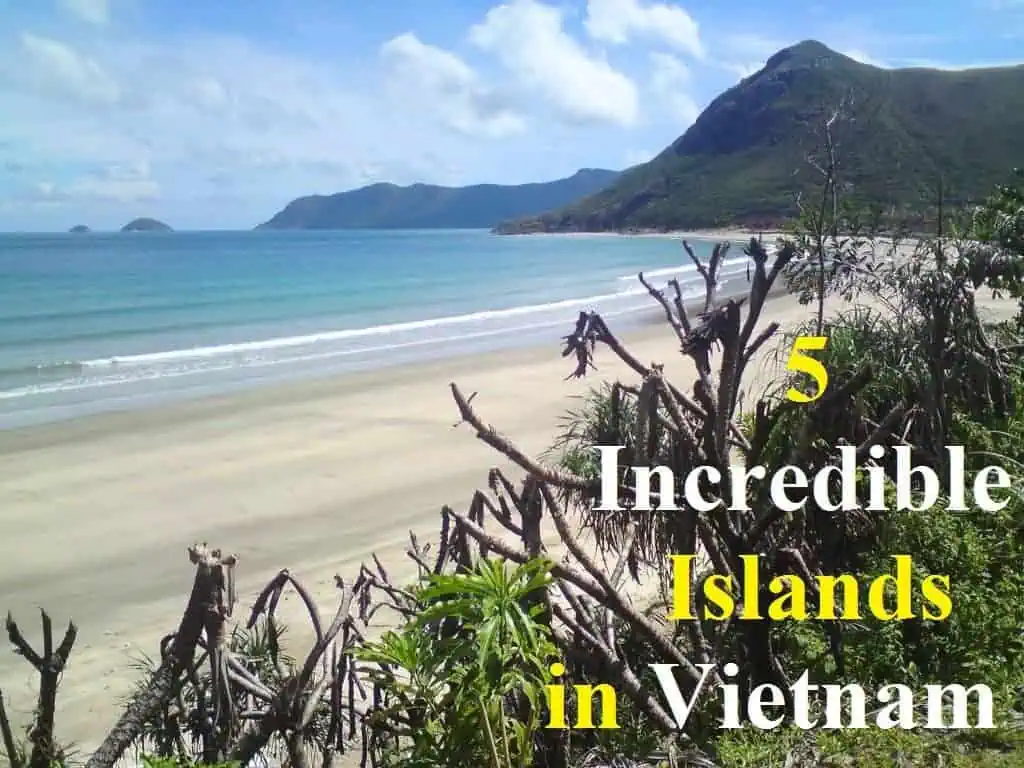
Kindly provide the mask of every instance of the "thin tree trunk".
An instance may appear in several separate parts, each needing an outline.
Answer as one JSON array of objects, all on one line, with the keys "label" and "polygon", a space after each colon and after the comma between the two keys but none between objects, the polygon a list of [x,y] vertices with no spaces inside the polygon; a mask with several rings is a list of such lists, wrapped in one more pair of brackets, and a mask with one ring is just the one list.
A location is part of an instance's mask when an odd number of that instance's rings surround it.
[{"label": "thin tree trunk", "polygon": [[118,721],[99,747],[87,761],[86,768],[111,768],[123,755],[128,748],[141,734],[147,721],[157,714],[174,696],[183,671],[192,663],[196,646],[204,630],[208,611],[219,611],[223,604],[224,579],[221,566],[234,566],[234,557],[221,558],[220,550],[210,550],[204,545],[197,545],[189,549],[190,557],[197,567],[193,586],[186,609],[168,655],[154,672],[147,684],[132,697]]}]

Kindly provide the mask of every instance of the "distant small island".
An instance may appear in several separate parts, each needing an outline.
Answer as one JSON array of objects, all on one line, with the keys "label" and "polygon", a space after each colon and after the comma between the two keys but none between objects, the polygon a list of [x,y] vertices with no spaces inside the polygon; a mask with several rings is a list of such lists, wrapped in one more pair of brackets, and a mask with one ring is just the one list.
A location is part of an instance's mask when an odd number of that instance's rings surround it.
[{"label": "distant small island", "polygon": [[69,230],[70,233],[81,234],[89,233],[92,231],[88,226],[81,224],[71,227]]},{"label": "distant small island", "polygon": [[121,232],[142,231],[154,231],[171,232],[174,230],[164,222],[151,218],[144,217],[135,219],[122,227]]}]

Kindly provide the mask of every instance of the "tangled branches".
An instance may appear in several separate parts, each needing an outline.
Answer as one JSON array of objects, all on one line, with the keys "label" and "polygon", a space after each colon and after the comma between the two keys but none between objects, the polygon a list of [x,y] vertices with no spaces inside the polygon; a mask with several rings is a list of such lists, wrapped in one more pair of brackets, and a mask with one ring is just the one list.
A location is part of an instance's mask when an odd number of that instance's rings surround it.
[{"label": "tangled branches", "polygon": [[[381,765],[410,728],[410,713],[395,705],[398,655],[364,653],[370,618],[386,607],[399,623],[410,621],[427,608],[422,591],[393,584],[379,561],[362,568],[351,585],[337,579],[340,596],[333,620],[326,625],[310,592],[284,569],[258,595],[243,631],[228,631],[234,604],[234,558],[200,544],[189,551],[197,570],[192,593],[177,632],[162,642],[161,662],[90,760],[87,768],[110,768],[132,744],[152,743],[161,754],[197,756],[207,763],[233,759],[245,764],[266,752],[283,752],[292,766],[308,766],[314,754],[325,767],[354,742],[361,744],[362,764]],[[456,384],[450,387],[461,418],[481,439],[525,472],[521,486],[493,469],[486,493],[478,490],[465,514],[444,507],[439,544],[433,556],[413,538],[409,553],[423,579],[469,572],[490,557],[521,566],[549,557],[543,527],[552,525],[565,555],[551,565],[540,616],[557,653],[577,675],[607,681],[674,744],[687,737],[643,680],[644,672],[624,648],[639,641],[656,660],[675,665],[684,691],[693,691],[702,677],[697,664],[716,664],[724,657],[741,660],[747,686],[787,675],[772,650],[769,627],[753,622],[737,634],[732,627],[689,622],[685,642],[634,605],[624,592],[624,579],[645,567],[637,545],[645,523],[620,517],[614,524],[624,526],[614,565],[606,568],[582,537],[572,518],[580,504],[597,494],[597,478],[543,465],[485,422]],[[646,365],[630,353],[598,314],[583,314],[566,343],[565,356],[575,356],[577,377],[591,367],[598,345],[611,349],[640,379],[639,386],[619,385],[617,396],[638,414],[627,460],[636,465],[669,457],[673,470],[703,464],[726,470],[735,451],[751,462],[763,454],[780,411],[761,403],[751,436],[737,425],[737,406],[744,369],[777,328],[774,322],[758,330],[758,319],[775,279],[793,254],[784,248],[773,257],[754,239],[746,249],[753,270],[748,298],[715,304],[718,273],[728,247],[718,246],[706,266],[685,246],[706,283],[703,308],[691,318],[676,282],[671,301],[639,277],[662,307],[683,353],[694,362],[698,377],[690,395],[668,381],[661,366]],[[720,573],[737,574],[742,554],[762,553],[768,573],[817,570],[825,565],[805,531],[807,520],[785,520],[760,497],[752,512],[729,512],[735,500],[724,494],[715,512],[679,512],[658,523],[671,529],[672,552],[700,552]],[[298,664],[283,655],[276,612],[285,588],[294,589],[305,607],[313,640],[306,656]],[[839,386],[817,408],[823,419],[855,394],[852,387]],[[465,617],[450,616],[443,622],[448,638],[469,632]],[[537,712],[540,704],[525,707],[513,697],[499,708]],[[636,490],[623,483],[620,496],[627,504]],[[793,445],[794,453],[810,450],[810,437]],[[536,748],[558,753],[558,739]],[[39,727],[52,738],[52,722],[40,720]],[[254,637],[263,650],[253,653]]]},{"label": "tangled branches", "polygon": [[[785,513],[770,502],[766,483],[754,483],[749,507],[730,484],[700,489],[712,510],[631,513],[636,491],[628,482],[628,466],[667,465],[678,479],[697,466],[713,466],[721,477],[764,461],[781,418],[796,407],[793,403],[758,402],[749,431],[738,426],[738,402],[745,370],[756,353],[778,330],[777,322],[759,326],[762,310],[776,280],[796,253],[792,245],[784,244],[772,255],[754,238],[745,249],[751,268],[749,295],[716,303],[717,274],[727,248],[718,246],[706,266],[684,245],[706,283],[704,302],[692,316],[686,307],[678,283],[671,283],[672,297],[654,288],[641,274],[639,278],[659,305],[677,338],[681,353],[691,360],[697,374],[691,397],[668,381],[661,366],[644,364],[628,351],[598,314],[582,313],[562,355],[577,360],[572,375],[581,376],[592,367],[597,348],[604,345],[639,377],[639,385],[615,384],[611,409],[621,417],[619,484],[621,512],[593,511],[596,478],[593,466],[578,476],[558,473],[525,459],[520,451],[479,419],[453,386],[462,417],[476,429],[478,436],[521,467],[539,486],[560,537],[590,580],[570,571],[559,584],[584,595],[566,594],[571,613],[555,613],[596,658],[612,652],[600,636],[584,629],[594,624],[591,608],[584,600],[593,599],[641,633],[658,631],[630,615],[577,542],[566,521],[569,508],[579,509],[601,543],[611,543],[623,562],[643,558],[647,567],[664,568],[670,553],[699,555],[695,562],[709,563],[714,572],[737,579],[745,555],[759,555],[762,586],[783,574],[798,574],[814,587],[813,574],[833,571],[839,566],[824,542],[844,523],[809,507],[796,515]],[[774,650],[769,622],[749,621],[736,628],[731,622],[686,622],[687,638],[682,645],[649,640],[663,662],[677,664],[687,685],[695,685],[695,664],[719,664],[725,659],[738,661],[746,690],[769,681],[787,688],[789,676]],[[807,412],[802,431],[773,462],[819,467],[837,460],[815,441],[815,424],[847,420],[851,402],[873,374],[866,368],[844,381],[839,381]],[[898,404],[879,425],[850,424],[850,439],[857,437],[857,457],[866,461],[870,446],[888,440],[908,415],[905,404]],[[691,574],[691,603],[699,606],[701,581],[710,571]],[[660,495],[671,494],[677,508],[681,488],[660,488]],[[594,581],[606,591],[600,596],[592,585]],[[629,673],[628,664],[620,657],[616,661]],[[629,691],[628,678],[617,682]],[[553,500],[561,492],[561,506]]]},{"label": "tangled branches", "polygon": [[[278,753],[295,767],[332,766],[338,755],[358,749],[361,765],[535,764],[561,768],[569,764],[570,746],[562,732],[537,728],[547,708],[540,693],[554,659],[564,666],[567,679],[608,682],[659,739],[661,753],[707,766],[707,736],[696,722],[683,729],[652,689],[646,665],[671,664],[684,696],[698,690],[706,667],[714,684],[724,661],[736,662],[741,695],[766,682],[788,690],[791,675],[777,647],[772,621],[694,620],[672,627],[639,608],[629,595],[626,579],[665,578],[671,554],[690,555],[688,581],[694,614],[702,616],[703,582],[714,573],[741,582],[740,575],[752,554],[758,562],[758,593],[740,599],[770,601],[770,584],[779,576],[799,575],[816,602],[815,576],[842,570],[851,526],[873,522],[865,514],[844,519],[808,503],[796,513],[774,506],[763,474],[747,486],[702,484],[707,509],[686,508],[680,486],[659,487],[654,501],[671,501],[672,511],[638,512],[629,467],[665,465],[680,479],[696,467],[712,467],[722,477],[757,466],[797,465],[811,472],[838,463],[837,445],[852,445],[863,464],[872,445],[913,441],[913,426],[929,406],[923,390],[907,391],[874,420],[858,399],[877,374],[870,366],[835,372],[827,392],[809,407],[764,395],[749,413],[740,412],[746,371],[780,326],[761,320],[766,300],[797,250],[785,242],[772,252],[754,238],[747,245],[749,292],[718,301],[719,273],[729,246],[718,245],[705,265],[686,242],[683,247],[706,284],[701,304],[689,307],[677,281],[663,292],[639,275],[695,373],[690,388],[670,382],[663,367],[635,357],[598,313],[583,312],[564,341],[563,356],[576,362],[569,376],[585,377],[602,347],[621,360],[637,381],[611,384],[601,417],[607,442],[622,445],[616,481],[620,511],[594,511],[601,484],[593,460],[563,461],[555,466],[534,458],[488,422],[455,382],[449,385],[461,422],[523,473],[518,482],[496,468],[463,513],[443,507],[438,542],[424,546],[412,535],[408,554],[419,576],[408,583],[395,583],[377,557],[349,582],[338,577],[334,617],[327,623],[312,593],[287,570],[280,571],[257,596],[243,628],[233,628],[235,558],[200,543],[188,551],[196,570],[192,592],[177,631],[162,641],[160,662],[88,763],[88,768],[111,768],[130,747],[150,746],[163,756],[246,764]],[[29,766],[60,758],[52,733],[55,683],[74,641],[74,626],[54,653],[47,630],[43,655],[21,651],[43,674]],[[286,589],[294,590],[304,608],[312,644],[298,661],[284,653],[278,609]],[[838,669],[843,669],[841,623],[822,623]],[[5,746],[13,765],[25,766],[0,703]],[[593,757],[598,744],[589,736],[572,748]],[[371,622],[398,628],[375,640]],[[26,647],[12,620],[8,622],[12,643]]]}]

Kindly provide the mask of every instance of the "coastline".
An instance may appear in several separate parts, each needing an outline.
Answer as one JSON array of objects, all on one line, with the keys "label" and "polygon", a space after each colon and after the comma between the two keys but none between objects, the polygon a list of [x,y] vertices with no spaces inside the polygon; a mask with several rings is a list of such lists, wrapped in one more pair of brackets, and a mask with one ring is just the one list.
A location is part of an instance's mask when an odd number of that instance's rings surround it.
[{"label": "coastline", "polygon": [[[86,749],[108,729],[138,676],[130,661],[157,653],[159,639],[172,628],[184,607],[192,574],[184,552],[189,543],[205,540],[239,555],[237,615],[244,615],[257,591],[279,568],[290,567],[325,607],[334,600],[334,574],[351,578],[374,551],[399,579],[415,573],[404,551],[410,529],[428,542],[437,532],[441,505],[465,506],[494,465],[521,475],[465,428],[452,428],[458,414],[447,385],[454,381],[466,392],[480,392],[475,403],[484,418],[534,456],[552,444],[560,417],[601,380],[633,377],[603,349],[596,358],[598,369],[582,380],[565,379],[571,368],[554,337],[548,346],[501,351],[349,374],[321,381],[297,382],[137,411],[102,414],[0,433],[0,521],[9,534],[0,541],[0,596],[16,619],[28,622],[42,606],[59,626],[72,619],[81,628],[59,701],[59,737]],[[621,334],[639,360],[665,361],[667,373],[681,381],[692,379],[693,369],[677,352],[675,336],[663,322]],[[32,669],[16,655],[0,655],[0,674],[13,718],[22,724],[32,709]],[[785,295],[771,298],[765,320],[790,325],[809,317],[811,310]],[[748,370],[748,391],[768,384],[775,374],[766,348]],[[284,621],[296,603],[286,600]]]},{"label": "coastline", "polygon": [[[48,281],[8,258],[0,266],[25,279],[27,289],[6,299],[1,325],[0,362],[0,431],[97,412],[140,408],[306,378],[315,378],[456,355],[541,344],[573,322],[580,309],[596,309],[620,323],[658,312],[635,279],[641,269],[659,283],[678,276],[687,295],[704,291],[699,276],[677,245],[658,240],[499,240],[480,232],[441,232],[423,236],[382,232],[365,234],[329,233],[293,242],[289,235],[255,245],[223,233],[185,233],[144,247],[125,240],[111,253],[97,243],[80,247],[70,240],[55,251],[45,238],[21,243],[56,275]],[[723,293],[745,287],[743,256],[735,252],[723,269]],[[703,259],[711,253],[710,241],[694,241],[693,247]],[[151,271],[136,272],[137,259],[153,262]],[[208,275],[207,261],[220,265]]]},{"label": "coastline", "polygon": [[[308,587],[323,611],[333,609],[335,574],[350,580],[374,552],[398,581],[414,575],[414,566],[405,554],[410,529],[425,543],[437,536],[442,505],[464,508],[495,465],[517,480],[522,474],[462,426],[448,386],[455,381],[465,393],[479,393],[474,402],[481,417],[534,457],[552,445],[561,417],[602,380],[635,381],[635,375],[601,347],[595,361],[598,369],[582,380],[566,378],[572,368],[554,334],[548,345],[449,358],[279,385],[133,411],[115,412],[0,432],[0,521],[6,534],[0,541],[0,606],[28,625],[43,607],[60,627],[72,619],[80,629],[59,699],[58,737],[84,751],[93,747],[113,722],[140,675],[132,661],[157,655],[159,639],[174,628],[187,600],[192,574],[184,551],[192,542],[204,541],[238,555],[236,619],[243,619],[259,589],[282,567],[288,567]],[[656,309],[649,324],[619,335],[632,354],[644,362],[664,362],[667,375],[685,389],[696,374]],[[16,727],[26,722],[35,703],[35,672],[19,656],[0,654],[0,681]],[[745,373],[742,401],[748,409],[781,372],[775,343],[760,348]],[[777,291],[769,298],[759,327],[777,321],[784,330],[813,317],[814,307],[800,305],[794,296]],[[283,601],[283,622],[296,626],[297,601],[291,595]],[[1013,315],[1014,301],[982,302],[999,317]],[[649,585],[640,585],[633,594],[641,600]],[[309,640],[294,632],[289,643]],[[844,306],[831,301],[829,315]]]},{"label": "coastline", "polygon": [[495,236],[506,237],[574,237],[588,238],[597,237],[650,238],[672,239],[687,238],[706,240],[746,241],[750,238],[760,236],[771,241],[783,234],[779,229],[757,230],[741,228],[712,228],[710,229],[682,230],[655,230],[580,232],[538,232],[504,233],[492,232]]}]

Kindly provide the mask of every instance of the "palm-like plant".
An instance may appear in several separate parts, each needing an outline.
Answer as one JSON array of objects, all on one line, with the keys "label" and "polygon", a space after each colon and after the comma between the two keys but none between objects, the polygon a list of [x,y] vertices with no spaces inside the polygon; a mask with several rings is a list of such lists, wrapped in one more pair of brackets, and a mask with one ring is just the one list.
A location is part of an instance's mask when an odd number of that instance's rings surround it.
[{"label": "palm-like plant", "polygon": [[549,676],[548,665],[554,652],[544,599],[551,563],[538,559],[514,567],[501,560],[480,559],[470,571],[426,575],[414,593],[422,608],[411,622],[358,652],[359,659],[378,666],[369,674],[384,697],[372,716],[379,743],[391,762],[405,766],[479,765],[506,768],[532,765],[533,741],[542,709],[541,692]]}]

